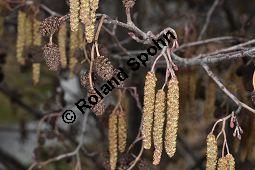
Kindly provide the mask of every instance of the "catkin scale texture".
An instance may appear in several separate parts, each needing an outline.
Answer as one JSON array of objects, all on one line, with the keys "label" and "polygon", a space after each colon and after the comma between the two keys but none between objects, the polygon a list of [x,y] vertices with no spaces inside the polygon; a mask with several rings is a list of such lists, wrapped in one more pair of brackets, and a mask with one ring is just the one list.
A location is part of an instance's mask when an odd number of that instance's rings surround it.
[{"label": "catkin scale texture", "polygon": [[89,0],[81,0],[80,3],[81,1],[80,10],[80,18],[81,22],[85,24],[85,25],[89,25],[90,23],[90,5]]},{"label": "catkin scale texture", "polygon": [[40,74],[40,63],[33,63],[32,68],[33,68],[32,71],[32,75],[33,77],[32,76],[33,83],[34,85],[38,83],[39,82]]},{"label": "catkin scale texture", "polygon": [[34,18],[33,21],[33,45],[40,46],[41,45],[41,41],[42,41],[41,35],[39,31],[40,27],[40,23],[41,25],[40,21],[39,21]]},{"label": "catkin scale texture", "polygon": [[111,170],[115,170],[116,169],[117,157],[117,151],[118,153],[117,146],[117,117],[116,113],[112,112],[114,113],[111,113],[109,117],[109,121],[108,124],[109,122],[108,136],[109,146],[110,160],[110,164]]},{"label": "catkin scale texture", "polygon": [[145,84],[144,89],[144,103],[143,114],[142,127],[142,131],[144,146],[145,149],[150,149],[151,147],[151,135],[152,131],[153,115],[155,98],[155,94],[156,82],[157,81],[155,73],[151,72],[148,72],[146,76]]},{"label": "catkin scale texture", "polygon": [[217,170],[228,170],[228,162],[226,158],[227,157],[221,157],[218,161],[218,165]]},{"label": "catkin scale texture", "polygon": [[153,136],[154,147],[155,147],[153,158],[153,163],[154,165],[158,165],[160,162],[161,157],[162,153],[163,140],[162,139],[165,116],[164,114],[165,106],[165,93],[163,90],[159,90],[156,95],[155,109],[154,116]]},{"label": "catkin scale texture", "polygon": [[26,29],[25,31],[26,19],[26,14],[24,12],[20,11],[18,13],[18,22],[17,35],[16,50],[16,54],[18,63],[23,64],[25,63],[25,59],[23,55],[25,42],[25,37]]},{"label": "catkin scale texture", "polygon": [[228,170],[235,170],[235,162],[234,158],[231,154],[227,154],[226,157],[228,164]]},{"label": "catkin scale texture", "polygon": [[26,47],[30,47],[31,46],[33,41],[32,27],[33,25],[32,26],[32,21],[28,16],[26,19],[25,37],[26,37],[25,44]]},{"label": "catkin scale texture", "polygon": [[127,122],[126,113],[124,111],[120,111],[118,115],[118,148],[121,153],[123,153],[125,151],[127,136]]},{"label": "catkin scale texture", "polygon": [[70,23],[71,31],[78,31],[79,19],[79,11],[80,7],[79,0],[69,0],[70,4]]},{"label": "catkin scale texture", "polygon": [[174,156],[176,149],[176,142],[178,126],[179,112],[179,92],[178,81],[176,78],[172,78],[169,82],[168,84],[167,101],[167,119],[165,133],[165,148],[166,152],[170,158],[171,157]]},{"label": "catkin scale texture", "polygon": [[60,52],[60,57],[61,65],[64,69],[67,65],[66,50],[66,35],[67,37],[66,23],[63,23],[60,27],[58,34],[58,44]]},{"label": "catkin scale texture", "polygon": [[216,169],[217,157],[217,142],[215,136],[213,134],[209,134],[207,137],[207,155],[206,153],[207,159],[206,166],[206,170],[214,170]]},{"label": "catkin scale texture", "polygon": [[74,71],[75,66],[77,62],[77,60],[75,56],[75,52],[78,47],[77,40],[78,42],[78,31],[74,32],[71,32],[70,35],[70,52],[69,50],[70,54],[69,52],[70,62],[69,60],[70,64],[69,66],[71,71]]}]

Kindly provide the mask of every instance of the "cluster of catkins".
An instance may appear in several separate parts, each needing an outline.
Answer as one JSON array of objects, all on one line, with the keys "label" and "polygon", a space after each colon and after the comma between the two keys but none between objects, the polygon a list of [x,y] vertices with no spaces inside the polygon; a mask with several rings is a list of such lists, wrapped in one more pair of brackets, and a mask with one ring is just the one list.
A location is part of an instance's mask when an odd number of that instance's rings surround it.
[{"label": "cluster of catkins", "polygon": [[[29,16],[24,12],[20,10],[18,13],[18,22],[17,34],[16,51],[16,55],[18,63],[22,65],[24,65],[26,61],[25,54],[26,52],[35,50],[39,47],[41,46],[41,36],[39,32],[39,29],[40,23],[35,17],[31,17]],[[36,84],[39,82],[40,72],[40,57],[35,55],[33,55],[32,62],[33,62],[32,69],[32,75],[33,83]]]},{"label": "cluster of catkins", "polygon": [[115,170],[118,158],[118,150],[121,154],[122,153],[124,152],[126,147],[127,131],[127,121],[126,114],[123,110],[118,108],[119,109],[114,109],[114,111],[109,115],[109,119],[108,124],[109,124],[108,135],[109,146],[110,162],[110,168],[111,170]]},{"label": "cluster of catkins", "polygon": [[167,96],[162,89],[155,92],[157,79],[154,72],[148,72],[146,76],[145,84],[144,89],[144,105],[142,127],[142,131],[144,147],[146,149],[150,149],[152,144],[151,143],[152,139],[155,147],[153,158],[153,164],[156,165],[160,163],[163,147],[163,130],[165,119],[165,108],[166,110],[166,123],[164,143],[166,152],[171,158],[175,154],[176,148],[176,144],[177,130],[179,114],[179,93],[178,80],[174,76],[168,83],[168,89]]},{"label": "cluster of catkins", "polygon": [[[233,156],[229,153],[225,156],[222,157],[218,159],[217,144],[217,142],[215,137],[211,132],[207,137],[207,156],[206,169],[209,170],[215,170],[217,165],[217,170],[235,170],[235,161]],[[218,167],[217,164],[217,158],[218,160]]]},{"label": "cluster of catkins", "polygon": [[85,29],[86,39],[88,43],[91,43],[93,41],[94,37],[94,32],[96,17],[96,11],[98,7],[99,3],[99,0],[70,0],[70,22],[71,30],[75,32],[76,31],[78,31],[79,23],[79,19],[85,25]]}]

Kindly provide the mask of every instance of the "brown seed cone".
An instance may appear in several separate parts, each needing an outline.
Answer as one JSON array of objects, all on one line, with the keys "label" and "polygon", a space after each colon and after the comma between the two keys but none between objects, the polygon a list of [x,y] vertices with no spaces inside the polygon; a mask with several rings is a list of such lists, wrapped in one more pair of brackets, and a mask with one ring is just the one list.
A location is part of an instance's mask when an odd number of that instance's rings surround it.
[{"label": "brown seed cone", "polygon": [[16,54],[18,63],[23,64],[25,63],[25,59],[23,55],[24,52],[25,40],[26,39],[25,36],[26,31],[25,30],[26,18],[26,14],[24,12],[20,11],[18,13],[18,22],[17,35],[16,50]]},{"label": "brown seed cone", "polygon": [[218,161],[218,163],[217,170],[228,170],[228,162],[226,158],[227,157],[221,157]]},{"label": "brown seed cone", "polygon": [[69,0],[70,4],[70,23],[71,31],[78,31],[79,19],[79,9],[80,7],[79,0]]},{"label": "brown seed cone", "polygon": [[151,72],[148,72],[146,76],[146,78],[144,88],[144,103],[143,114],[142,127],[142,131],[144,147],[146,149],[150,149],[151,147],[151,136],[152,130],[153,116],[155,97],[155,93],[156,81],[157,81],[155,73]]},{"label": "brown seed cone", "polygon": [[41,35],[39,31],[41,22],[37,20],[34,18],[33,21],[33,45],[38,46],[40,46],[42,41],[42,39]]},{"label": "brown seed cone", "polygon": [[126,147],[127,133],[127,122],[126,118],[127,120],[126,113],[124,111],[120,111],[118,114],[118,148],[121,153],[123,153],[124,152]]},{"label": "brown seed cone", "polygon": [[38,63],[33,63],[32,68],[33,69],[32,72],[32,76],[33,84],[35,85],[39,82],[40,76],[40,64]]},{"label": "brown seed cone", "polygon": [[[91,110],[98,116],[102,115],[104,113],[105,109],[105,106],[103,98],[102,100],[97,103],[97,104],[93,106]],[[97,95],[96,91],[90,87],[88,85],[87,89],[88,87],[88,96],[93,95],[94,95],[98,96],[98,99],[100,99],[100,96]]]},{"label": "brown seed cone", "polygon": [[116,168],[117,158],[118,154],[117,147],[117,117],[116,113],[111,113],[109,116],[109,123],[108,136],[109,146],[110,160],[110,164],[111,170],[115,170]]},{"label": "brown seed cone", "polygon": [[178,81],[176,78],[172,78],[169,82],[168,84],[167,103],[167,118],[165,136],[165,148],[166,152],[170,158],[171,157],[174,156],[176,149],[176,142],[178,126],[179,112],[179,92]]},{"label": "brown seed cone", "polygon": [[59,70],[59,69],[61,66],[60,58],[60,54],[58,46],[54,44],[48,44],[44,46],[43,51],[43,55],[47,65],[51,71],[55,71]]},{"label": "brown seed cone", "polygon": [[235,170],[235,162],[234,158],[231,154],[227,154],[226,157],[226,158],[228,162],[228,170]]},{"label": "brown seed cone", "polygon": [[107,57],[103,56],[99,56],[95,58],[94,63],[93,69],[95,70],[96,74],[102,78],[103,80],[107,80],[111,79],[114,75],[115,74],[115,70],[113,66]]},{"label": "brown seed cone", "polygon": [[162,137],[163,135],[163,130],[165,118],[165,112],[164,114],[165,106],[165,93],[163,90],[159,90],[156,95],[155,107],[154,118],[153,137],[154,146],[155,148],[153,158],[153,163],[154,165],[158,165],[160,162],[162,153],[163,141]]},{"label": "brown seed cone", "polygon": [[59,28],[61,24],[60,17],[54,16],[53,16],[46,18],[42,23],[41,21],[40,28],[40,32],[42,36],[50,36],[54,34]]},{"label": "brown seed cone", "polygon": [[25,29],[25,38],[26,36],[25,45],[26,47],[30,47],[32,44],[33,40],[33,36],[32,32],[33,34],[32,29],[32,21],[28,16],[26,19],[26,25],[25,23],[26,28]]},{"label": "brown seed cone", "polygon": [[90,24],[91,20],[90,15],[90,5],[89,0],[81,0],[80,11],[80,18],[81,22],[85,24],[86,26]]},{"label": "brown seed cone", "polygon": [[131,8],[135,5],[135,1],[137,0],[122,0],[125,7],[126,8]]},{"label": "brown seed cone", "polygon": [[213,134],[209,134],[207,137],[207,155],[206,170],[214,170],[216,169],[217,157],[217,142],[215,136]]},{"label": "brown seed cone", "polygon": [[66,23],[63,23],[60,27],[58,34],[58,44],[60,52],[61,67],[62,66],[64,68],[66,68],[67,64],[66,51],[66,38],[67,34],[66,27]]}]

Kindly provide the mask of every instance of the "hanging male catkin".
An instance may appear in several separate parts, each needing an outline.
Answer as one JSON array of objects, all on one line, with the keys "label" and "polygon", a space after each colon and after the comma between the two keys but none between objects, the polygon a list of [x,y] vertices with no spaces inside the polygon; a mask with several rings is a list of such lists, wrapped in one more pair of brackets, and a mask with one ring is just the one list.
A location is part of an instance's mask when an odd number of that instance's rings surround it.
[{"label": "hanging male catkin", "polygon": [[161,155],[162,155],[163,139],[162,139],[165,116],[164,112],[165,108],[165,93],[163,90],[159,90],[156,95],[155,109],[154,114],[154,119],[153,136],[153,140],[155,149],[154,152],[153,159],[153,163],[154,165],[158,165],[160,163]]},{"label": "hanging male catkin", "polygon": [[115,170],[116,168],[118,150],[117,149],[117,116],[115,112],[114,112],[109,115],[109,120],[108,124],[109,122],[108,136],[109,146],[110,160],[110,164],[111,170]]},{"label": "hanging male catkin", "polygon": [[27,15],[26,22],[25,27],[26,25],[25,32],[25,40],[26,38],[25,43],[25,45],[27,48],[31,46],[33,42],[32,25],[33,27],[32,22],[32,21],[30,17],[28,16]]},{"label": "hanging male catkin", "polygon": [[145,84],[144,89],[144,103],[143,114],[142,127],[142,131],[144,146],[145,149],[150,149],[151,147],[151,135],[152,131],[153,115],[155,98],[155,94],[156,82],[157,81],[155,73],[151,72],[148,72],[146,76]]},{"label": "hanging male catkin", "polygon": [[79,0],[69,0],[70,4],[70,23],[71,31],[78,31],[79,19],[79,11],[80,7]]},{"label": "hanging male catkin", "polygon": [[176,142],[178,125],[179,113],[179,92],[178,81],[176,78],[172,78],[169,82],[168,84],[167,101],[167,118],[165,134],[165,150],[169,157],[171,157],[175,154],[176,148]]},{"label": "hanging male catkin", "polygon": [[228,170],[235,170],[235,162],[234,158],[231,154],[227,154],[226,157],[228,164]]},{"label": "hanging male catkin", "polygon": [[25,63],[25,59],[23,55],[24,51],[25,41],[25,36],[26,30],[25,32],[26,18],[26,14],[24,12],[20,11],[18,13],[18,22],[17,35],[16,50],[16,54],[18,63],[23,64]]},{"label": "hanging male catkin", "polygon": [[214,170],[216,169],[217,157],[217,142],[215,136],[213,134],[209,134],[207,137],[207,155],[206,170]]},{"label": "hanging male catkin", "polygon": [[80,10],[80,16],[79,16],[82,23],[86,25],[86,26],[89,25],[90,19],[90,5],[89,0],[81,0],[80,3],[81,1]]},{"label": "hanging male catkin", "polygon": [[118,115],[118,148],[121,153],[123,153],[124,152],[126,147],[127,133],[127,122],[126,113],[124,111],[120,111]]},{"label": "hanging male catkin", "polygon": [[78,47],[77,41],[78,39],[78,33],[77,31],[75,32],[71,32],[70,35],[70,47],[69,56],[70,60],[69,61],[69,65],[70,69],[72,72],[73,73],[75,66],[77,62],[77,60],[75,54],[76,51]]},{"label": "hanging male catkin", "polygon": [[58,34],[58,44],[60,52],[61,67],[62,66],[64,68],[66,68],[67,64],[66,51],[66,38],[67,34],[66,27],[66,23],[63,23],[60,27]]},{"label": "hanging male catkin", "polygon": [[[40,26],[40,22],[34,18],[33,19],[33,38],[32,36],[33,41],[33,45],[36,46],[41,46],[41,35],[39,31]],[[39,82],[40,76],[40,63],[33,63],[32,68],[32,76],[33,84],[37,84]]]},{"label": "hanging male catkin", "polygon": [[228,162],[226,158],[227,157],[221,157],[218,161],[218,163],[217,170],[228,170]]}]

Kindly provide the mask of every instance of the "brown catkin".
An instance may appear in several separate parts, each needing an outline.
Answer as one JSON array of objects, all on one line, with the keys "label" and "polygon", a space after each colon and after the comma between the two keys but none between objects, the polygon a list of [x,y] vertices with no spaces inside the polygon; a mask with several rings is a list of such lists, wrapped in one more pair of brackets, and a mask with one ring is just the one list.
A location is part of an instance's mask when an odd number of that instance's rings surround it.
[{"label": "brown catkin", "polygon": [[49,68],[49,70],[56,71],[58,71],[61,65],[60,60],[60,54],[58,46],[54,44],[49,44],[51,43],[47,44],[46,44],[43,49],[43,56],[47,65]]},{"label": "brown catkin", "polygon": [[100,76],[103,80],[107,80],[111,79],[114,75],[115,73],[115,69],[107,57],[103,56],[97,56],[94,61],[94,66],[93,68],[98,76]]},{"label": "brown catkin", "polygon": [[165,134],[165,148],[166,152],[170,158],[171,157],[174,156],[176,149],[176,142],[178,126],[179,112],[179,90],[178,81],[176,78],[172,78],[169,82],[168,84],[167,101],[167,118]]},{"label": "brown catkin", "polygon": [[64,68],[66,68],[67,64],[66,51],[66,35],[67,37],[66,23],[63,23],[60,27],[58,34],[58,44],[60,52],[60,56],[61,66]]},{"label": "brown catkin", "polygon": [[206,170],[214,170],[216,169],[217,157],[217,142],[215,136],[213,134],[209,134],[207,137],[207,155],[206,153],[207,159],[206,166]]},{"label": "brown catkin", "polygon": [[153,136],[154,147],[155,147],[153,158],[153,163],[154,165],[158,165],[160,162],[161,157],[162,153],[163,140],[162,139],[165,116],[164,114],[165,106],[165,93],[163,90],[159,90],[156,95],[155,107],[154,118]]},{"label": "brown catkin", "polygon": [[127,133],[127,122],[126,113],[124,111],[120,111],[118,115],[118,148],[121,153],[123,153],[124,152],[126,147]]},{"label": "brown catkin", "polygon": [[111,170],[115,170],[116,168],[117,158],[118,154],[117,147],[117,117],[116,112],[115,114],[114,112],[109,115],[109,120],[108,124],[109,122],[108,136],[109,146],[110,160],[110,164]]},{"label": "brown catkin", "polygon": [[221,157],[218,161],[218,163],[217,170],[228,170],[228,162],[226,158],[227,157]]},{"label": "brown catkin", "polygon": [[145,84],[144,89],[144,103],[143,114],[142,127],[142,131],[144,147],[146,149],[150,149],[151,147],[151,135],[152,131],[153,115],[155,98],[155,94],[156,82],[157,81],[155,73],[151,72],[148,72],[146,76]]},{"label": "brown catkin", "polygon": [[69,0],[70,4],[70,23],[71,31],[78,31],[79,19],[79,10],[80,6],[79,4],[79,0]]},{"label": "brown catkin", "polygon": [[135,5],[135,1],[137,0],[122,0],[125,7],[126,8],[128,9],[133,7]]},{"label": "brown catkin", "polygon": [[234,158],[231,154],[227,154],[226,157],[228,164],[228,170],[235,170],[235,162]]},{"label": "brown catkin", "polygon": [[78,35],[78,43],[79,49],[83,49],[84,47],[84,37],[83,36],[84,34],[82,25],[79,26]]},{"label": "brown catkin", "polygon": [[70,60],[69,63],[70,61],[69,66],[71,71],[73,72],[76,64],[77,62],[77,60],[75,56],[75,52],[78,47],[77,40],[78,42],[78,32],[71,32],[70,35],[70,46],[69,50],[70,48],[69,55]]},{"label": "brown catkin", "polygon": [[26,22],[25,27],[26,25],[25,32],[25,38],[26,36],[25,45],[26,47],[30,47],[32,45],[33,39],[32,25],[33,27],[32,22],[32,21],[30,17],[28,17],[26,18]]},{"label": "brown catkin", "polygon": [[25,59],[23,55],[24,51],[25,39],[26,39],[25,37],[26,29],[25,31],[26,21],[26,14],[24,12],[20,11],[18,13],[18,22],[17,35],[16,50],[16,54],[18,63],[23,64],[25,63]]},{"label": "brown catkin", "polygon": [[32,75],[33,77],[32,76],[33,83],[34,85],[38,83],[39,82],[40,74],[40,63],[33,63],[32,67],[33,67],[32,71]]}]

